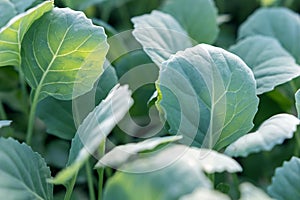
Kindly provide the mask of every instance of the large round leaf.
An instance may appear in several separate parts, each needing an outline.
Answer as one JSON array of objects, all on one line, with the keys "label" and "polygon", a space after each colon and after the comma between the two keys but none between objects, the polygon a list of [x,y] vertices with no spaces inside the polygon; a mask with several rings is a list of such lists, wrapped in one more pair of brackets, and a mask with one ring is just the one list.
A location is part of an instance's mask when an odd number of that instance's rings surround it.
[{"label": "large round leaf", "polygon": [[67,8],[54,8],[52,11],[47,13],[31,26],[24,38],[21,51],[23,59],[21,67],[29,84],[35,91],[35,98],[40,100],[49,95],[62,100],[69,100],[83,94],[92,89],[93,85],[102,72],[102,68],[108,48],[106,40],[106,36],[102,27],[95,26],[86,18],[82,12],[78,12]]},{"label": "large round leaf", "polygon": [[296,64],[295,60],[280,44],[276,39],[270,37],[260,36],[251,36],[239,42],[235,45],[230,48],[230,51],[234,53],[243,59],[247,65],[251,68],[254,74],[257,84],[257,94],[261,94],[272,90],[278,85],[282,84],[289,81],[294,78],[300,76],[300,66]]},{"label": "large round leaf", "polygon": [[250,36],[257,35],[262,35],[276,38],[287,51],[296,59],[297,63],[300,63],[300,45],[298,45],[300,30],[300,19],[298,14],[286,8],[261,8],[256,11],[243,23],[239,30],[238,37],[243,38]]},{"label": "large round leaf", "polygon": [[296,157],[292,157],[291,161],[285,162],[284,162],[283,166],[276,169],[275,174],[272,179],[272,183],[268,188],[268,192],[270,195],[278,200],[299,200],[300,198],[300,175],[299,177],[300,171],[300,159]]},{"label": "large round leaf", "polygon": [[217,20],[217,9],[214,4],[214,1],[208,0],[167,0],[163,6],[162,5],[162,10],[167,13],[173,16],[188,33],[190,37],[197,41],[200,43],[205,43],[212,44],[216,40],[219,30]]},{"label": "large round leaf", "polygon": [[300,125],[300,120],[294,116],[289,114],[279,114],[270,118],[263,123],[256,132],[250,133],[241,137],[226,148],[225,153],[228,155],[236,157],[242,156],[245,157],[252,153],[263,151],[268,151],[272,149],[275,145],[283,143],[285,139],[292,138],[294,133],[297,129],[297,125]]},{"label": "large round leaf", "polygon": [[256,93],[256,86],[253,73],[240,58],[222,49],[208,45],[202,44],[177,53],[167,61],[163,63],[157,83],[157,88],[159,93],[157,105],[162,112],[170,125],[170,132],[173,134],[182,134],[185,143],[192,143],[197,146],[202,146],[206,148],[212,148],[219,149],[226,146],[248,132],[253,126],[252,121],[257,110],[258,100]]},{"label": "large round leaf", "polygon": [[165,61],[169,58],[171,54],[175,54],[178,50],[183,50],[189,47],[193,47],[190,39],[186,32],[180,25],[171,15],[158,11],[152,11],[151,14],[148,14],[137,17],[132,18],[132,22],[134,23],[134,29],[133,34],[137,41],[142,44],[144,51],[150,56],[154,63],[160,67],[163,61]]},{"label": "large round leaf", "polygon": [[[21,43],[25,34],[32,24],[46,12],[53,8],[53,1],[46,1],[27,11],[12,18],[5,26],[1,28],[1,24],[3,19],[11,14],[15,14],[21,12],[26,9],[22,7],[28,3],[31,5],[32,1],[22,1],[21,5],[15,1],[16,5],[9,3],[9,5],[2,9],[1,7],[4,2],[0,0],[0,11],[1,9],[0,19],[0,66],[11,65],[19,67],[21,61],[20,59]],[[4,13],[2,18],[2,14],[3,10],[4,12],[8,11],[10,13]],[[14,5],[13,8],[14,11],[10,11],[12,5]]]},{"label": "large round leaf", "polygon": [[11,138],[9,139],[0,138],[0,199],[13,200],[35,199],[39,199],[50,200],[53,198],[53,188],[52,184],[47,183],[47,179],[51,177],[51,173],[44,160],[40,155],[32,151],[30,147],[25,144],[21,144]]}]

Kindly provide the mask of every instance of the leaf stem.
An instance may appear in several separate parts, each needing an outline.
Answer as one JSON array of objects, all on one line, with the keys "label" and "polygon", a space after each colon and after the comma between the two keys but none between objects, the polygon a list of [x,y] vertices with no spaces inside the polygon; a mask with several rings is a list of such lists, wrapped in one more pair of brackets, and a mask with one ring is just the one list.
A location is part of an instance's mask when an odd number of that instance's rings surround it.
[{"label": "leaf stem", "polygon": [[99,168],[101,169],[97,169],[98,177],[98,200],[102,200],[103,183],[104,168]]},{"label": "leaf stem", "polygon": [[29,96],[26,88],[26,84],[23,73],[19,71],[19,80],[21,87],[22,100],[23,106],[24,111],[27,116],[29,115],[28,102],[28,98]]},{"label": "leaf stem", "polygon": [[300,153],[300,133],[298,130],[295,134],[296,144],[295,148],[294,153],[296,157],[299,157]]},{"label": "leaf stem", "polygon": [[89,160],[88,160],[85,165],[86,172],[88,184],[89,194],[89,199],[92,200],[96,200],[95,193],[93,185],[93,179],[92,172]]},{"label": "leaf stem", "polygon": [[64,199],[65,200],[70,200],[73,192],[74,186],[76,182],[77,175],[78,174],[74,175],[70,181],[70,185],[69,183],[66,187],[66,193]]},{"label": "leaf stem", "polygon": [[289,83],[294,94],[295,93],[296,93],[298,89],[294,81],[292,79]]},{"label": "leaf stem", "polygon": [[34,97],[30,110],[28,124],[26,139],[26,143],[29,145],[31,144],[31,140],[32,138],[34,125],[35,119],[35,115],[38,101],[39,91],[37,90],[34,95]]},{"label": "leaf stem", "polygon": [[[98,169],[97,168],[98,178],[98,200],[102,200],[103,194],[103,181],[104,173],[104,169],[103,167]],[[105,148],[106,140],[105,140],[100,144],[98,152],[100,157],[102,157],[105,153]]]}]

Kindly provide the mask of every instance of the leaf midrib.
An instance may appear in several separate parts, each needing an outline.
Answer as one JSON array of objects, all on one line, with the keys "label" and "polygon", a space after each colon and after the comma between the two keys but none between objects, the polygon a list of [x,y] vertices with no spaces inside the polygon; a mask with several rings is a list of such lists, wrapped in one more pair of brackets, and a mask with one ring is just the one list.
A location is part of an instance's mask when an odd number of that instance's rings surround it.
[{"label": "leaf midrib", "polygon": [[[68,27],[64,34],[58,47],[49,64],[48,65],[47,69],[43,72],[42,78],[40,80],[37,87],[36,92],[34,96],[34,101],[37,101],[43,85],[43,83],[53,64],[53,63],[55,60],[61,47],[64,42],[66,36],[73,25],[72,25]],[[49,42],[48,40],[47,43]],[[52,53],[52,48],[51,51]]]}]

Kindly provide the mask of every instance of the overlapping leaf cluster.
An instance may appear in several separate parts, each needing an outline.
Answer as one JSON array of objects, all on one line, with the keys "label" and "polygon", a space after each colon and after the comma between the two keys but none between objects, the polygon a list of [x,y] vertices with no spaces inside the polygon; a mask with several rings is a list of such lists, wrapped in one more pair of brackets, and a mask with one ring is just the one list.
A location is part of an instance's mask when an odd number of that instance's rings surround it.
[{"label": "overlapping leaf cluster", "polygon": [[[157,8],[146,14],[137,14],[130,19],[134,29],[125,42],[112,26],[108,24],[111,10],[130,3],[132,0],[118,1],[95,0],[77,1],[64,0],[56,2],[61,8],[55,6],[53,1],[12,1],[0,0],[1,17],[0,22],[0,83],[0,127],[3,134],[0,139],[0,199],[61,199],[60,194],[53,193],[53,188],[60,184],[65,185],[64,200],[76,197],[74,187],[80,185],[80,178],[87,182],[90,199],[107,199],[138,199],[182,199],[299,199],[300,181],[300,139],[296,128],[299,124],[300,96],[299,88],[300,63],[298,39],[300,27],[300,18],[298,14],[284,7],[259,8],[239,27],[236,42],[227,49],[217,47],[222,34],[221,23],[229,19],[220,15],[213,0],[170,0],[154,3]],[[290,155],[281,159],[275,171],[260,182],[248,172],[252,165],[247,165],[253,156],[262,156],[265,161],[281,147]],[[140,133],[122,120],[130,112],[135,120],[145,124],[152,108],[159,113],[160,121],[155,124],[163,127],[157,135],[149,137],[151,130]],[[123,85],[126,74],[137,65],[150,64],[147,70],[141,72],[155,80],[140,92],[131,90],[134,86]],[[266,97],[279,106],[281,112],[269,112],[264,103]],[[19,113],[24,124],[9,117],[6,113],[9,109]],[[96,14],[92,8],[101,10],[101,19],[90,20],[86,15]],[[52,144],[43,149],[39,143],[39,138]],[[129,133],[122,129],[120,121],[125,127]],[[139,47],[132,51],[130,45]],[[63,164],[58,158],[61,152]],[[125,133],[136,137],[129,138]],[[256,186],[246,181],[251,180]],[[111,168],[118,170],[112,173]],[[86,174],[82,175],[82,167]]]}]

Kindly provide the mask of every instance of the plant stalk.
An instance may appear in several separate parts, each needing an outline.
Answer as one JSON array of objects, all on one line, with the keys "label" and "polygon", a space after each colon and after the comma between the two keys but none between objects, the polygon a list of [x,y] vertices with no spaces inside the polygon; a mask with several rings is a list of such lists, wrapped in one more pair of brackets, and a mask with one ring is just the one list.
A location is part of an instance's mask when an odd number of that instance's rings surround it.
[{"label": "plant stalk", "polygon": [[101,169],[97,169],[98,177],[98,200],[102,200],[103,186],[104,168],[99,168]]},{"label": "plant stalk", "polygon": [[19,71],[19,80],[21,87],[22,100],[23,106],[24,111],[27,116],[29,115],[28,102],[29,95],[28,94],[26,87],[26,81],[25,83],[24,74],[23,76],[22,72]]},{"label": "plant stalk", "polygon": [[76,182],[77,175],[78,174],[74,175],[70,181],[70,185],[69,183],[66,187],[66,193],[64,199],[65,200],[70,200],[73,192],[74,186]]},{"label": "plant stalk", "polygon": [[89,199],[92,200],[96,200],[94,187],[93,184],[93,179],[92,172],[89,160],[88,160],[85,165],[85,169],[86,171],[88,184],[89,194]]},{"label": "plant stalk", "polygon": [[[98,169],[97,168],[98,178],[98,200],[102,200],[103,194],[103,182],[104,172],[104,168],[102,167]],[[105,153],[105,146],[106,140],[105,140],[100,144],[99,149],[98,153],[101,158]]]},{"label": "plant stalk", "polygon": [[298,131],[296,132],[295,133],[296,144],[295,148],[294,153],[296,157],[299,157],[300,153],[300,132]]},{"label": "plant stalk", "polygon": [[33,102],[32,103],[30,110],[28,124],[26,139],[26,143],[29,145],[31,144],[31,140],[32,138],[34,125],[35,119],[35,115],[38,101],[38,97],[37,93],[35,93]]}]

